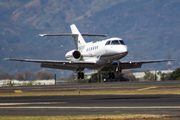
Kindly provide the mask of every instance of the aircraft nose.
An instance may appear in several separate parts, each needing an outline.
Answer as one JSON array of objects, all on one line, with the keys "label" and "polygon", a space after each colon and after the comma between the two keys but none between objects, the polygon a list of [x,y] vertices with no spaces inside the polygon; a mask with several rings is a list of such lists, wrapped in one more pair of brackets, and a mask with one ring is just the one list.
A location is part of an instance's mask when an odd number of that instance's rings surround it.
[{"label": "aircraft nose", "polygon": [[123,57],[127,55],[128,54],[128,50],[127,46],[124,46],[120,48],[120,53],[121,57]]},{"label": "aircraft nose", "polygon": [[123,46],[120,48],[120,52],[124,53],[128,53],[128,49],[127,46]]}]

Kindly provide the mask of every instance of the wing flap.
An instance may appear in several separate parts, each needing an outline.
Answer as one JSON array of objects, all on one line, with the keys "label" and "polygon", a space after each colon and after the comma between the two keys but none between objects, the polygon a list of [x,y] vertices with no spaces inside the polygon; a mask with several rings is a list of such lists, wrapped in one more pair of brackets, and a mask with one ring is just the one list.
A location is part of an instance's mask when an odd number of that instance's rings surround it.
[{"label": "wing flap", "polygon": [[170,61],[176,61],[174,60],[151,60],[147,61],[133,61],[125,62],[121,62],[120,64],[122,67],[122,69],[128,69],[137,68],[141,68],[142,64],[153,63],[167,62]]},{"label": "wing flap", "polygon": [[176,60],[171,60],[167,59],[169,60],[156,60],[142,61],[131,61],[125,62],[121,62],[121,64],[132,64],[143,63],[141,64],[153,63],[166,62],[170,61],[174,61]]},{"label": "wing flap", "polygon": [[[151,60],[149,61],[132,61],[124,62],[120,62],[120,67],[123,69],[130,69],[137,68],[141,68],[142,64],[153,63],[165,62],[172,61],[176,61],[174,60]],[[101,70],[104,71],[114,70],[115,72],[115,68],[116,69],[118,65],[117,61],[113,61],[112,64],[109,64],[103,67]]]},{"label": "wing flap", "polygon": [[78,67],[77,66],[69,65],[55,64],[45,63],[41,63],[41,67],[46,68],[60,69],[69,70],[73,70],[73,71],[77,69]]}]

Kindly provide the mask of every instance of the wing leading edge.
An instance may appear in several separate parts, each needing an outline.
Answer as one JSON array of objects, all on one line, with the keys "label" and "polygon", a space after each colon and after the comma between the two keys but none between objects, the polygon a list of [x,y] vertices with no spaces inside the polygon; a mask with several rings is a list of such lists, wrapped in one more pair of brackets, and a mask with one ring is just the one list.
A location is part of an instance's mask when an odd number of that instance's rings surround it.
[{"label": "wing leading edge", "polygon": [[76,70],[80,67],[78,66],[93,65],[96,63],[94,62],[78,61],[64,61],[48,60],[43,60],[27,59],[17,59],[5,58],[5,60],[15,61],[28,62],[41,63],[41,67],[46,68],[62,69],[69,70]]},{"label": "wing leading edge", "polygon": [[[27,59],[17,59],[5,58],[5,60],[17,61],[26,62],[30,62],[41,63],[41,67],[46,68],[63,69],[68,70],[72,70],[76,71],[75,70],[79,69],[79,67],[82,67],[82,69],[86,68],[86,65],[94,65],[97,63],[95,62],[91,62],[87,61],[89,62],[83,61],[64,61],[48,60],[43,60]],[[172,61],[176,61],[174,60],[153,60],[149,61],[134,61],[124,62],[120,62],[120,66],[122,69],[126,69],[141,68],[142,64],[153,63],[165,62]],[[113,63],[107,64],[104,66],[102,66],[101,70],[104,71],[114,70],[114,72],[118,65],[118,62],[116,61],[111,62]]]}]

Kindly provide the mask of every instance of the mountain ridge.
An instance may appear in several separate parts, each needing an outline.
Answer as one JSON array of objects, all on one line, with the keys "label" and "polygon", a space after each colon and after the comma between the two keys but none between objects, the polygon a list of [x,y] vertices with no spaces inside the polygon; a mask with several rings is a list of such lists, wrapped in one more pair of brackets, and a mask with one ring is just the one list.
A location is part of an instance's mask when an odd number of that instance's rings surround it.
[{"label": "mountain ridge", "polygon": [[[67,1],[68,0],[31,0],[27,1],[19,0],[8,0],[6,1],[0,1],[0,13],[1,17],[0,28],[0,54],[1,52],[0,61],[0,72],[5,72],[14,73],[16,66],[18,66],[18,72],[28,70],[36,72],[41,69],[40,64],[36,64],[4,61],[4,58],[20,58],[43,59],[65,60],[64,55],[67,52],[75,48],[73,38],[69,37],[39,37],[38,34],[45,33],[70,33],[69,25],[73,23],[76,24],[80,32],[85,33],[107,34],[110,37],[121,37],[129,47],[129,53],[127,57],[123,59],[127,61],[138,60],[167,59],[167,56],[171,55],[173,59],[179,59],[179,55],[180,51],[179,46],[180,18],[180,2],[177,0],[168,1],[154,0],[149,1],[139,0],[118,0],[120,1],[112,0],[91,0],[93,1],[85,0],[83,1],[79,0],[75,1],[71,0]],[[167,69],[166,63],[158,64],[146,65],[141,69],[155,68],[153,69]],[[85,37],[86,42],[105,39],[103,38],[89,38]],[[179,66],[179,61],[173,62],[173,70]]]}]

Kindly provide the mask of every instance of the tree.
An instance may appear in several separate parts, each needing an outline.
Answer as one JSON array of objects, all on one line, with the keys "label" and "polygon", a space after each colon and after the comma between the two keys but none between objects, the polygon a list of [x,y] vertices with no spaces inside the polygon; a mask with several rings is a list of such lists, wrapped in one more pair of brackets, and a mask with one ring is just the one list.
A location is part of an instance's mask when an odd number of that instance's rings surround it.
[{"label": "tree", "polygon": [[9,79],[13,79],[14,77],[15,76],[8,74],[10,73],[0,73],[0,80]]},{"label": "tree", "polygon": [[34,73],[29,71],[24,71],[23,73],[25,76],[25,80],[35,80],[36,78]]},{"label": "tree", "polygon": [[157,77],[158,76],[154,74],[149,71],[146,71],[144,72],[145,74],[144,78],[143,76],[144,80],[151,81],[155,81]]},{"label": "tree", "polygon": [[160,80],[164,81],[165,80],[169,80],[170,74],[172,73],[163,73],[160,71],[159,71],[156,73],[160,76]]},{"label": "tree", "polygon": [[25,80],[25,75],[22,73],[20,73],[16,75],[15,78],[17,80]]},{"label": "tree", "polygon": [[42,80],[54,79],[54,78],[53,74],[45,71],[38,71],[35,76],[36,76],[37,79]]},{"label": "tree", "polygon": [[18,80],[35,80],[36,78],[34,74],[35,73],[33,73],[29,71],[25,71],[22,73],[20,73],[15,76],[15,79]]},{"label": "tree", "polygon": [[180,68],[177,68],[176,70],[171,73],[169,80],[180,80]]},{"label": "tree", "polygon": [[90,79],[89,82],[92,83],[96,83],[101,82],[101,78],[102,80],[107,79],[107,73],[102,71],[98,71],[97,73],[92,74]]},{"label": "tree", "polygon": [[122,71],[122,73],[118,72],[115,72],[115,79],[111,80],[108,79],[108,75],[107,72],[99,71],[97,72],[99,73],[96,73],[92,74],[90,81],[91,82],[92,82],[96,83],[101,81],[101,77],[103,81],[105,79],[108,81],[124,81],[135,80],[135,78],[131,71]]},{"label": "tree", "polygon": [[128,70],[123,70],[122,73],[123,73],[123,77],[127,79],[124,81],[135,81],[136,79],[132,72]]}]

